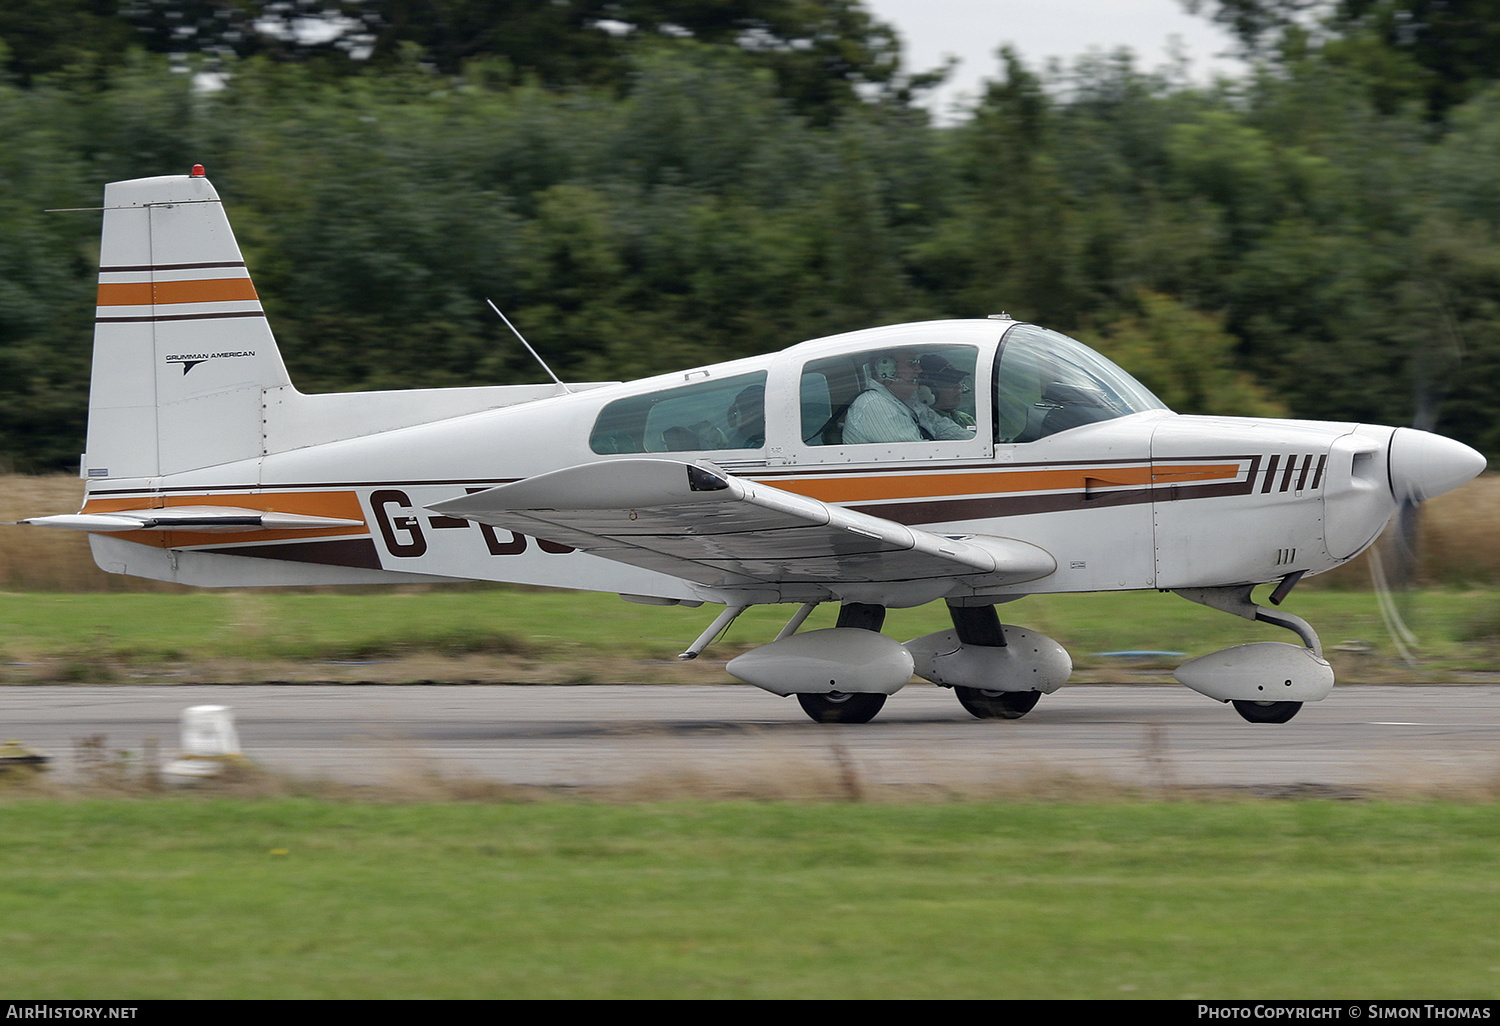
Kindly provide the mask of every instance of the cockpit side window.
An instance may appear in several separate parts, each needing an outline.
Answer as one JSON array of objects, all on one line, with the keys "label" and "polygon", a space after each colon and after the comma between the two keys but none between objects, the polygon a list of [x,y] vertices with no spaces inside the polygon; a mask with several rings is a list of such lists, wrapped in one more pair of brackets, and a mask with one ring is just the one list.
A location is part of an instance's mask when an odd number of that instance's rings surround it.
[{"label": "cockpit side window", "polygon": [[602,454],[740,449],[760,449],[765,443],[765,371],[614,400],[601,410],[589,438],[592,451]]},{"label": "cockpit side window", "polygon": [[1019,324],[1006,331],[996,357],[993,407],[997,442],[1029,442],[1075,427],[1148,410],[1165,409],[1165,405],[1125,371],[1087,347],[1063,334],[1027,324]]},{"label": "cockpit side window", "polygon": [[809,361],[802,370],[800,389],[803,442],[814,446],[972,439],[976,434],[974,376],[977,359],[977,347],[962,345],[897,346]]}]

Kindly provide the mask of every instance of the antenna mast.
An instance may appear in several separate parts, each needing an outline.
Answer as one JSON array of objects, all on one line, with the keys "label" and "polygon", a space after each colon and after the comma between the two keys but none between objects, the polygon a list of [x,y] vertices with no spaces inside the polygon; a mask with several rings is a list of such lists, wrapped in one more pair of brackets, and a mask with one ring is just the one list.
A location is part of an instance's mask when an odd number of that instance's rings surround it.
[{"label": "antenna mast", "polygon": [[558,386],[566,393],[572,394],[572,390],[558,377],[497,306],[487,297],[486,303],[515,335],[526,349],[543,368]]}]

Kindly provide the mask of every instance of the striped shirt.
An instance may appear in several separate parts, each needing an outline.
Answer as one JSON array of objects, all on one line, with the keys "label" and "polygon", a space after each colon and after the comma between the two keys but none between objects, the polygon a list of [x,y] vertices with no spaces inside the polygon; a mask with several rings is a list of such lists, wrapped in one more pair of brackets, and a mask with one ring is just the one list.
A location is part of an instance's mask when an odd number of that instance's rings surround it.
[{"label": "striped shirt", "polygon": [[930,439],[955,440],[973,438],[973,429],[967,429],[938,415],[924,404],[915,401],[910,405],[901,401],[880,383],[872,383],[848,408],[843,431],[843,443],[850,444],[903,442]]}]

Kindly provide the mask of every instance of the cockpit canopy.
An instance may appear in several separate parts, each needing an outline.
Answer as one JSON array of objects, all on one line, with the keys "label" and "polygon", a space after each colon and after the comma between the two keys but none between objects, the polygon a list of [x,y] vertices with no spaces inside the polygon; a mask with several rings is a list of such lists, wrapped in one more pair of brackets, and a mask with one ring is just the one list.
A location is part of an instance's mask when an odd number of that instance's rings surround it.
[{"label": "cockpit canopy", "polygon": [[1018,322],[952,321],[859,332],[807,344],[811,351],[798,360],[799,346],[773,359],[772,370],[746,368],[754,360],[686,373],[673,384],[608,402],[595,420],[589,439],[592,451],[603,454],[764,449],[767,443],[767,410],[795,412],[795,438],[785,413],[774,418],[772,445],[806,447],[810,456],[880,446],[943,442],[971,446],[1032,442],[1075,427],[1166,407],[1132,376],[1084,345],[1061,333]]}]

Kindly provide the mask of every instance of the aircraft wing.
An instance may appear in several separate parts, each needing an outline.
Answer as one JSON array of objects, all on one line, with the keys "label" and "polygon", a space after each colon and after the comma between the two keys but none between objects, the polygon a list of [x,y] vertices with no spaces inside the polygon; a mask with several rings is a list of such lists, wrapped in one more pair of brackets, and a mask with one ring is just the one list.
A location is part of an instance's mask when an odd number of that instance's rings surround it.
[{"label": "aircraft wing", "polygon": [[1048,553],[1028,543],[992,537],[944,537],[727,474],[716,468],[665,459],[646,458],[605,461],[568,468],[429,505],[433,511],[566,544],[590,553],[715,588],[763,584],[880,583],[984,575],[987,584],[1030,580],[1050,574],[1057,564]]}]

